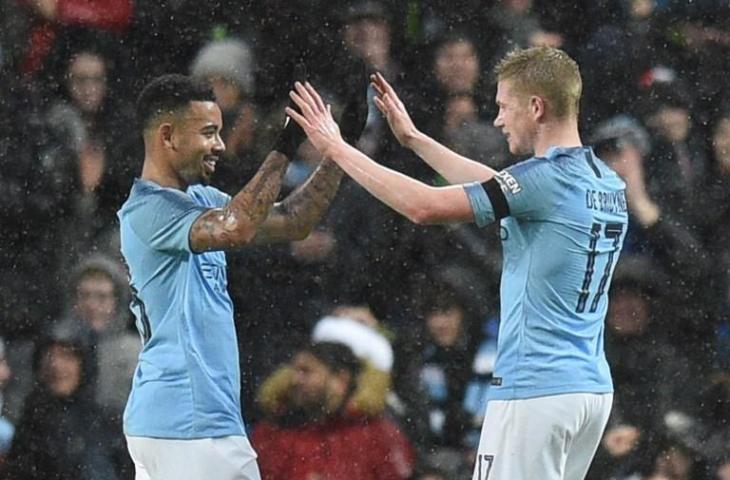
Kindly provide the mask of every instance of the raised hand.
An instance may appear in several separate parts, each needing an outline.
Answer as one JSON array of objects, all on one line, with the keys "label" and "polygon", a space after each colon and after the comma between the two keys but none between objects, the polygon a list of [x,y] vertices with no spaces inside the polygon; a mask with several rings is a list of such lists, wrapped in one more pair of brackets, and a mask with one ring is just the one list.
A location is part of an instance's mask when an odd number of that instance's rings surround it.
[{"label": "raised hand", "polygon": [[[291,122],[289,118],[286,119],[272,149],[284,154],[288,160],[292,160],[300,145],[306,138],[305,134],[296,122]],[[294,66],[293,73],[294,80],[301,81],[305,81],[309,75],[305,64],[301,62]],[[291,101],[288,105],[292,106]]]},{"label": "raised hand", "polygon": [[371,76],[371,83],[377,94],[374,100],[377,107],[385,116],[392,131],[399,143],[405,147],[410,148],[411,141],[417,136],[419,132],[410,117],[404,105],[391,86],[379,72]]},{"label": "raised hand", "polygon": [[298,106],[301,113],[290,107],[286,107],[286,112],[304,131],[312,144],[322,155],[331,158],[330,150],[344,143],[340,130],[331,113],[331,106],[325,105],[320,95],[308,82],[303,83],[295,82],[295,91],[290,91],[290,99]]}]

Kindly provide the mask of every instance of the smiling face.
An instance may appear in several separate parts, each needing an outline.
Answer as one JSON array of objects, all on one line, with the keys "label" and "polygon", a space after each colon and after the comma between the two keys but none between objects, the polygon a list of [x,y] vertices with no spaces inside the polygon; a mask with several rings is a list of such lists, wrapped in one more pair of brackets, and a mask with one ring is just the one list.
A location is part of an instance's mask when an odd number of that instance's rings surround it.
[{"label": "smiling face", "polygon": [[515,90],[512,80],[500,80],[497,86],[496,103],[498,107],[498,114],[494,121],[494,126],[500,129],[505,136],[508,143],[510,153],[517,155],[531,154],[534,150],[534,146],[538,125],[531,108],[532,97]]},{"label": "smiling face", "polygon": [[216,102],[206,101],[192,101],[190,105],[177,119],[170,124],[169,142],[170,148],[174,153],[173,166],[179,177],[188,185],[200,183],[209,184],[217,162],[225,149],[225,145],[220,136],[222,125],[222,113]]}]

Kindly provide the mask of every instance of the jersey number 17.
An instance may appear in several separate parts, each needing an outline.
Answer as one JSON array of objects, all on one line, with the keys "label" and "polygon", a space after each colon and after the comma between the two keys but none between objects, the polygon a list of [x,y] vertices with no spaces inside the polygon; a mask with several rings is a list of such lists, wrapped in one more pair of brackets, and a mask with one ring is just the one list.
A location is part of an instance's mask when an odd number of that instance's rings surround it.
[{"label": "jersey number 17", "polygon": [[589,312],[594,313],[597,309],[601,298],[604,294],[607,288],[608,281],[615,266],[616,253],[619,249],[620,240],[624,225],[621,223],[593,223],[591,230],[591,238],[589,246],[589,251],[586,268],[576,307],[576,313],[582,313],[585,311],[590,294],[590,288],[595,268],[596,258],[598,254],[597,249],[597,245],[600,238],[602,229],[604,237],[613,240],[613,248],[608,255],[608,259],[596,291],[590,304]]}]

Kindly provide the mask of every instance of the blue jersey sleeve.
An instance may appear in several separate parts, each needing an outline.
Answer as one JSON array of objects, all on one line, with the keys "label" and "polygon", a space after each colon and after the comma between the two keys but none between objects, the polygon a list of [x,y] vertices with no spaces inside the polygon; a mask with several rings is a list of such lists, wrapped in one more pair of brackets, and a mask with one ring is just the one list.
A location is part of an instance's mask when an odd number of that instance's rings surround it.
[{"label": "blue jersey sleeve", "polygon": [[153,249],[164,251],[180,251],[191,252],[189,241],[189,232],[192,225],[201,214],[210,208],[195,204],[192,199],[185,194],[167,191],[159,191],[145,197],[142,207],[130,211],[127,219],[131,228],[142,242],[146,243]]},{"label": "blue jersey sleeve", "polygon": [[536,220],[545,217],[547,213],[553,210],[557,202],[557,188],[559,180],[554,168],[550,165],[548,160],[540,158],[519,163],[497,173],[494,178],[481,184],[476,182],[463,185],[469,199],[477,225],[483,227],[496,221],[509,216],[519,219]]}]

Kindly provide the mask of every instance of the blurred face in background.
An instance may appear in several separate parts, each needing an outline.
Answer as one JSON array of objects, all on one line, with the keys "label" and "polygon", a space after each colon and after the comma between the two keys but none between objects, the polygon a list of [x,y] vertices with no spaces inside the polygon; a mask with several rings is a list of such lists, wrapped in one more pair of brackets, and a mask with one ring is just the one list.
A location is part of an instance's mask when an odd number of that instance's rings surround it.
[{"label": "blurred face in background", "polygon": [[671,142],[682,142],[688,138],[690,127],[690,118],[688,110],[681,107],[664,105],[655,114],[650,117],[647,123],[659,134]]},{"label": "blurred face in background", "polygon": [[216,98],[216,102],[223,112],[228,112],[235,111],[243,99],[244,95],[242,91],[234,80],[220,76],[206,78],[207,83],[211,86]]},{"label": "blurred face in background", "polygon": [[474,45],[469,40],[459,40],[447,43],[438,48],[434,64],[434,72],[437,80],[443,90],[449,94],[474,93],[479,77],[479,62]]},{"label": "blurred face in background", "polygon": [[518,14],[522,15],[528,13],[532,7],[533,1],[531,0],[502,0],[503,5],[506,9]]},{"label": "blurred face in background", "polygon": [[300,352],[295,356],[292,366],[294,370],[294,378],[291,398],[296,406],[307,412],[315,418],[320,418],[338,410],[345,397],[350,379],[349,373],[334,372],[324,363],[309,352]]},{"label": "blurred face in background", "polygon": [[68,90],[71,97],[72,101],[82,112],[92,114],[98,112],[102,106],[107,93],[106,72],[106,67],[103,58],[93,53],[83,52],[74,56],[69,63],[68,74]]},{"label": "blurred face in background", "polygon": [[78,284],[76,292],[76,302],[74,307],[78,316],[89,324],[94,331],[101,332],[105,330],[110,326],[114,319],[118,305],[113,281],[106,275],[99,272],[81,278]]},{"label": "blurred face in background", "polygon": [[388,63],[391,42],[390,31],[390,27],[385,19],[367,17],[354,20],[346,24],[344,31],[344,40],[348,47],[368,64],[377,69],[385,69]]},{"label": "blurred face in background", "polygon": [[714,157],[718,169],[725,174],[730,174],[730,116],[723,118],[717,122],[715,128],[713,129],[712,142]]},{"label": "blurred face in background", "polygon": [[628,289],[619,289],[612,294],[607,315],[607,323],[611,332],[618,336],[627,337],[642,335],[649,323],[650,319],[650,314],[648,300],[644,297],[640,291]]},{"label": "blurred face in background", "polygon": [[656,472],[674,480],[689,480],[689,475],[692,468],[693,462],[692,458],[685,452],[678,448],[671,446],[668,450],[659,455],[656,461]]},{"label": "blurred face in background", "polygon": [[77,391],[81,384],[82,362],[79,354],[70,347],[62,344],[52,344],[46,351],[41,361],[41,378],[48,388],[55,396],[63,398],[71,396]]},{"label": "blurred face in background", "polygon": [[426,316],[426,326],[431,337],[436,344],[442,347],[450,347],[456,344],[461,334],[464,314],[462,310],[456,306],[447,310],[432,312]]}]

